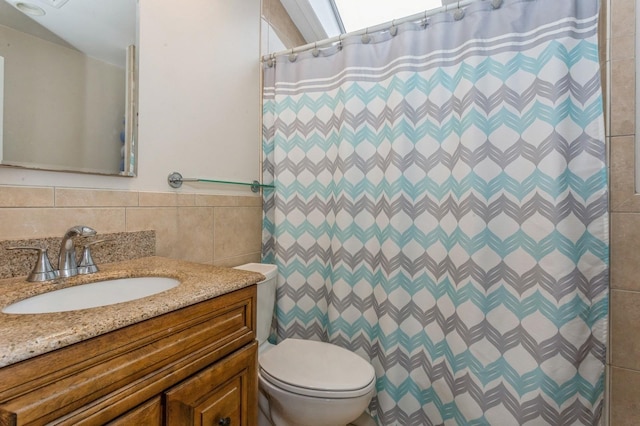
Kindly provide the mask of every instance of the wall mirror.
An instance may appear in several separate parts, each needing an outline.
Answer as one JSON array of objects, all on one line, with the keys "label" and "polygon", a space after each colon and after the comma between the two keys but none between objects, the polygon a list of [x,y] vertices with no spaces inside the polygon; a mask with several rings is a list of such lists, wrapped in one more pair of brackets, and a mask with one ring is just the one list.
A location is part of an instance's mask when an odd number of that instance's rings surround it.
[{"label": "wall mirror", "polygon": [[137,0],[0,0],[0,164],[4,166],[125,176],[136,176],[136,52]]}]

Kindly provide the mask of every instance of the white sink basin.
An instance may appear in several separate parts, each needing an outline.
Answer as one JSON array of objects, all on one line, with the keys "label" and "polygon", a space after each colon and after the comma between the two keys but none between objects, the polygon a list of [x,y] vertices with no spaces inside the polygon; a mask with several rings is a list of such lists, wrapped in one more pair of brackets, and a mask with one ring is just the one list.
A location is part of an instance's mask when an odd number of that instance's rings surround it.
[{"label": "white sink basin", "polygon": [[159,277],[140,277],[109,280],[85,284],[53,291],[28,298],[5,307],[2,312],[8,314],[35,314],[72,311],[109,305],[138,299],[165,291],[179,285],[179,281],[171,278]]}]

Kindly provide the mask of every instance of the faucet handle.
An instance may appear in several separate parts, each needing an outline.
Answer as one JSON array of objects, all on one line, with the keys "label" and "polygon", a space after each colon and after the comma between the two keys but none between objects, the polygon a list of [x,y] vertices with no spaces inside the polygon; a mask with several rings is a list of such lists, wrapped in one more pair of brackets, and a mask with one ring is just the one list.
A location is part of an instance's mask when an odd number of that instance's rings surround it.
[{"label": "faucet handle", "polygon": [[58,273],[53,268],[48,257],[47,251],[48,250],[40,247],[22,246],[16,246],[12,247],[8,247],[7,250],[34,250],[38,251],[38,258],[36,263],[27,278],[27,281],[32,282],[40,282],[52,280],[58,277]]},{"label": "faucet handle", "polygon": [[78,270],[78,274],[91,274],[97,272],[99,270],[92,257],[91,250],[91,246],[108,241],[113,240],[109,238],[110,239],[102,239],[89,242],[84,245],[83,250],[82,256],[77,268]]}]

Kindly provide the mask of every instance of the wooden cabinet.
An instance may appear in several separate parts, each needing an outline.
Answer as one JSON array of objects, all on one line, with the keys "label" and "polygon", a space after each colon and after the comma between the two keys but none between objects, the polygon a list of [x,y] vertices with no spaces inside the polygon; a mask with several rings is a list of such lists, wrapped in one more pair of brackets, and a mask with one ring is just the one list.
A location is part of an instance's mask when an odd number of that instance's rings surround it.
[{"label": "wooden cabinet", "polygon": [[257,424],[257,344],[255,340],[256,285],[166,314],[33,358],[0,369],[0,425],[35,425],[48,423],[59,425],[181,425],[218,424],[229,419],[229,426]]}]

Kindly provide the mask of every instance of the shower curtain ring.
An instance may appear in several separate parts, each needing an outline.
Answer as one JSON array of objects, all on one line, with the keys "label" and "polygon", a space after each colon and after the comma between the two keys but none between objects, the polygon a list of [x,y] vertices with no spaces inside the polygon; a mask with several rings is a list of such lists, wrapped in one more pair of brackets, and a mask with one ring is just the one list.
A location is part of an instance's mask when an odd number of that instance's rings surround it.
[{"label": "shower curtain ring", "polygon": [[319,51],[317,47],[317,42],[315,42],[314,45],[314,49],[312,50],[312,54],[314,57],[318,57],[319,55]]},{"label": "shower curtain ring", "polygon": [[460,8],[460,0],[458,0],[457,5],[458,8],[457,9],[454,14],[454,19],[457,21],[461,20],[464,16],[465,14],[464,10]]},{"label": "shower curtain ring", "polygon": [[365,28],[365,33],[363,34],[361,39],[363,44],[367,44],[371,41],[371,37],[368,35],[368,31],[369,27]]},{"label": "shower curtain ring", "polygon": [[393,19],[392,22],[391,26],[389,30],[390,35],[392,36],[396,36],[397,34],[398,29],[397,28],[395,25],[395,19]]},{"label": "shower curtain ring", "polygon": [[297,58],[297,56],[298,55],[294,54],[294,50],[292,47],[289,57],[289,61],[291,62],[295,62]]}]

